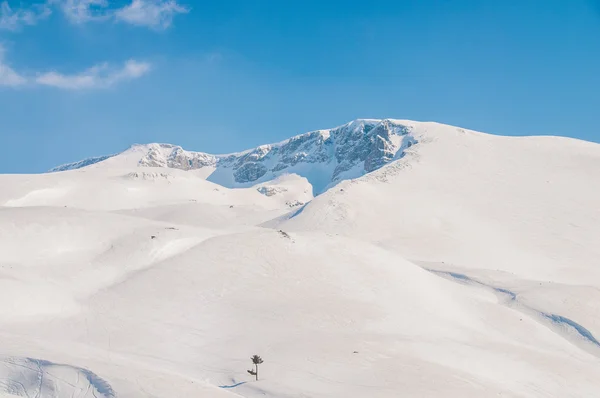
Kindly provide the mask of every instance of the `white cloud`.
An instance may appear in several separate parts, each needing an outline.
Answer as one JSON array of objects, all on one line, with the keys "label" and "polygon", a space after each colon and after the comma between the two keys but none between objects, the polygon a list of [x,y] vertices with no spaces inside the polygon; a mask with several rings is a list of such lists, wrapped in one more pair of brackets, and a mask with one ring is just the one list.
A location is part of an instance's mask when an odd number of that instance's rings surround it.
[{"label": "white cloud", "polygon": [[7,86],[14,87],[22,85],[26,83],[27,79],[22,76],[10,67],[4,63],[4,47],[0,44],[0,86]]},{"label": "white cloud", "polygon": [[129,60],[120,67],[116,67],[112,66],[107,63],[98,64],[80,73],[74,74],[64,74],[54,71],[39,74],[36,76],[29,75],[24,75],[16,71],[4,62],[4,57],[5,49],[0,42],[0,87],[5,86],[14,87],[26,85],[31,86],[39,85],[48,86],[69,90],[94,89],[108,88],[120,83],[139,78],[148,73],[152,66],[146,62],[141,62],[134,60]]},{"label": "white cloud", "polygon": [[0,86],[8,86],[13,87],[20,86],[26,83],[26,79],[20,75],[11,68],[0,61]]},{"label": "white cloud", "polygon": [[46,0],[42,3],[35,4],[28,8],[12,9],[6,0],[0,0],[0,30],[18,31],[23,25],[34,25],[39,21],[51,15],[53,7],[59,8],[71,23],[80,24],[92,21],[118,21],[134,25],[147,27],[159,30],[168,28],[171,24],[175,15],[190,12],[187,8],[181,5],[175,0],[133,0],[124,6],[122,1],[96,0]]},{"label": "white cloud", "polygon": [[38,21],[46,18],[51,14],[51,10],[47,4],[37,4],[28,9],[23,9],[21,8],[13,10],[6,0],[0,3],[0,29],[4,30],[17,31],[24,25],[35,25]]},{"label": "white cloud", "polygon": [[51,0],[52,3],[57,3],[60,7],[67,18],[72,22],[78,24],[84,23],[89,21],[106,19],[110,17],[110,14],[105,10],[109,4],[107,0]]},{"label": "white cloud", "polygon": [[180,5],[174,0],[133,0],[131,4],[116,11],[115,15],[118,20],[134,25],[150,27],[156,29],[166,29],[171,25],[173,18],[176,14],[187,13],[188,9]]},{"label": "white cloud", "polygon": [[75,90],[101,88],[105,88],[110,87],[120,82],[136,79],[144,75],[150,71],[150,64],[133,60],[129,60],[120,68],[113,68],[105,63],[90,68],[79,74],[67,75],[56,72],[50,72],[38,75],[35,81],[37,84],[55,87],[60,89]]}]

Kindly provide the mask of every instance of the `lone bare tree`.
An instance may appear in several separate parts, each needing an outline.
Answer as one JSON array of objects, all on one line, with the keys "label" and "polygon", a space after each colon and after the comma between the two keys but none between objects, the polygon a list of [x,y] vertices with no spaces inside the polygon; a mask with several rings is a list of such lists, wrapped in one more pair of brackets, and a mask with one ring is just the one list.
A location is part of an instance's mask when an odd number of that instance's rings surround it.
[{"label": "lone bare tree", "polygon": [[263,359],[259,356],[257,355],[253,355],[251,358],[252,361],[255,366],[255,369],[253,370],[248,370],[247,372],[251,375],[255,376],[256,380],[258,380],[258,365],[263,363]]}]

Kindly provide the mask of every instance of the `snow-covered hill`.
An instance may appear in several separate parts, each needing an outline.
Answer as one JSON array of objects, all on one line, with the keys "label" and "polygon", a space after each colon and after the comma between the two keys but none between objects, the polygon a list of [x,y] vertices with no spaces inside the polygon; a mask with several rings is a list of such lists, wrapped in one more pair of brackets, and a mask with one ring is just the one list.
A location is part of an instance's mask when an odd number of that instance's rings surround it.
[{"label": "snow-covered hill", "polygon": [[99,163],[112,158],[110,163],[117,164],[125,159],[131,165],[131,156],[142,167],[164,167],[185,170],[202,169],[209,180],[227,187],[246,187],[261,182],[268,181],[283,174],[296,174],[306,177],[318,193],[344,179],[359,177],[403,156],[405,150],[417,142],[412,133],[411,123],[395,120],[357,120],[336,128],[311,132],[294,137],[281,143],[265,145],[236,154],[218,155],[187,151],[178,146],[167,144],[136,145],[122,154],[93,158],[53,168],[53,172],[77,169]]},{"label": "snow-covered hill", "polygon": [[[339,128],[306,134],[284,142],[235,155],[213,156],[164,145],[135,146],[120,154],[84,166],[65,166],[63,172],[34,175],[0,175],[0,331],[2,338],[0,396],[49,398],[84,397],[347,397],[576,398],[600,396],[600,249],[600,145],[557,137],[499,137],[434,123],[386,120],[353,122]],[[247,374],[253,353],[264,357],[258,382]]]}]

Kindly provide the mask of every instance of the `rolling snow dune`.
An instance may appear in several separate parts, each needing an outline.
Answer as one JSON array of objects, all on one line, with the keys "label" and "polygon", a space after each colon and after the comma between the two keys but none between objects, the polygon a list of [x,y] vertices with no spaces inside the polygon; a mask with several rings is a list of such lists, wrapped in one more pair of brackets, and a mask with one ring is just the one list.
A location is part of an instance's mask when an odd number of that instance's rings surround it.
[{"label": "rolling snow dune", "polygon": [[76,300],[93,294],[124,279],[127,275],[192,247],[203,240],[221,233],[202,228],[174,229],[167,224],[156,223],[137,218],[65,208],[0,208],[0,256],[3,288],[1,294],[4,299],[0,303],[0,316],[29,320],[31,317],[68,315],[77,307]]},{"label": "rolling snow dune", "polygon": [[[552,380],[551,370],[561,366],[564,377],[577,383],[576,392],[593,392],[595,387],[590,381],[598,374],[598,359],[577,348],[542,324],[498,303],[495,295],[475,289],[467,289],[432,274],[392,253],[369,244],[310,233],[286,237],[275,231],[251,231],[210,239],[179,255],[163,261],[127,280],[84,301],[87,311],[64,322],[47,325],[44,331],[44,340],[53,347],[76,342],[106,350],[106,356],[118,362],[120,356],[189,377],[203,374],[212,384],[226,385],[243,380],[247,358],[254,350],[269,358],[269,364],[265,363],[263,384],[247,383],[235,389],[244,396],[260,396],[265,388],[275,397],[293,390],[317,397],[346,395],[351,388],[357,396],[397,397],[399,387],[408,393],[434,397],[448,389],[448,384],[432,382],[425,386],[412,380],[420,371],[446,373],[477,382],[487,391],[531,393],[530,382],[565,397],[574,388]],[[480,391],[468,382],[450,383],[452,391],[463,396],[479,397]],[[475,369],[469,361],[480,361]],[[28,331],[17,328],[21,334],[28,335]]]},{"label": "rolling snow dune", "polygon": [[[0,335],[4,343],[0,358],[0,396],[42,398],[105,397],[399,397],[562,397],[600,397],[600,270],[596,264],[600,254],[600,145],[555,137],[498,137],[434,123],[362,120],[333,129],[304,134],[288,141],[221,158],[168,145],[135,146],[122,154],[61,167],[53,174],[0,177]],[[207,180],[240,176],[257,179],[238,188],[220,186]],[[253,353],[264,357],[258,382],[247,374]],[[279,172],[277,162],[288,162],[289,170],[300,170],[305,177]],[[313,199],[311,183],[333,186]],[[255,173],[268,166],[270,181]]]},{"label": "rolling snow dune", "polygon": [[146,168],[130,169],[120,169],[104,168],[99,170],[91,169],[75,170],[61,173],[26,176],[1,175],[0,182],[5,187],[0,194],[0,204],[5,207],[62,206],[91,210],[102,210],[107,211],[148,208],[164,205],[183,204],[192,202],[218,206],[234,205],[255,206],[266,209],[274,209],[289,208],[293,201],[304,203],[312,199],[311,187],[306,179],[296,176],[286,176],[265,185],[277,187],[275,195],[268,195],[260,192],[260,186],[246,189],[229,189],[207,181],[194,173],[175,169]]}]

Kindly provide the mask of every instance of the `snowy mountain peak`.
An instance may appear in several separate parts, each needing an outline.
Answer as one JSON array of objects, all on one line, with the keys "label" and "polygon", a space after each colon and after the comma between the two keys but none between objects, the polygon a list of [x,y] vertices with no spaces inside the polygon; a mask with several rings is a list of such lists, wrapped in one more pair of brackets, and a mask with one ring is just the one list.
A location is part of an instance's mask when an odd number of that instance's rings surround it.
[{"label": "snowy mountain peak", "polygon": [[[206,169],[208,180],[229,187],[245,187],[271,180],[281,175],[294,173],[307,178],[314,188],[315,193],[319,193],[342,180],[357,177],[375,170],[404,155],[404,150],[417,142],[408,123],[390,119],[359,119],[335,128],[314,131],[299,135],[278,143],[262,145],[244,152],[221,155],[214,155],[201,152],[188,151],[179,146],[168,144],[157,144],[135,145],[116,157],[126,154],[138,156],[137,167],[162,167],[186,170]],[[113,156],[104,156],[58,167],[50,171],[63,171],[81,168],[102,162]]]}]

